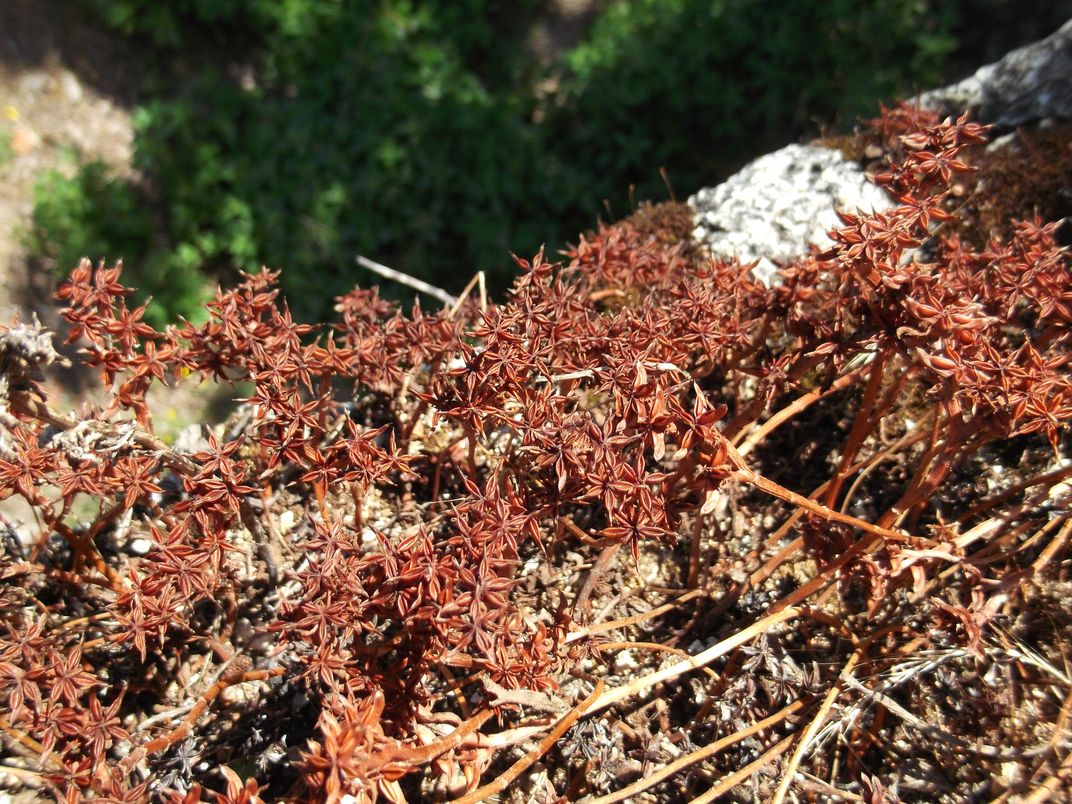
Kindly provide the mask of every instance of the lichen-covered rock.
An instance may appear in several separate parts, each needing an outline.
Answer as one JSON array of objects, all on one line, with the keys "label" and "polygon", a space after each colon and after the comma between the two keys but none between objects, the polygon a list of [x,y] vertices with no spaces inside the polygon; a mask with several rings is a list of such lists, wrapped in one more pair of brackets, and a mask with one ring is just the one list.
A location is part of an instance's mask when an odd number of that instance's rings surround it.
[{"label": "lichen-covered rock", "polygon": [[1010,52],[997,62],[982,67],[971,76],[955,84],[923,93],[918,99],[921,105],[949,114],[969,111],[976,120],[1006,128],[1045,118],[1072,118],[1072,19],[1049,37]]},{"label": "lichen-covered rock", "polygon": [[888,208],[892,202],[885,192],[870,183],[858,165],[849,161],[838,151],[819,146],[793,144],[758,159],[717,187],[702,189],[688,201],[695,212],[696,229],[693,236],[708,248],[712,255],[726,258],[739,257],[741,262],[759,260],[753,272],[758,280],[769,283],[776,277],[775,261],[786,261],[806,252],[809,244],[828,245],[827,231],[839,225],[834,208],[876,210]]}]

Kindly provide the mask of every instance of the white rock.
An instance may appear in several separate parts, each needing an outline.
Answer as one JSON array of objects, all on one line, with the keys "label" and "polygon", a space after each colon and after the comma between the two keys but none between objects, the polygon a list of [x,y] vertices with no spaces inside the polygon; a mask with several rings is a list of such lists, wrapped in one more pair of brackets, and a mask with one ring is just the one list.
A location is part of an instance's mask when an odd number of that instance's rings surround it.
[{"label": "white rock", "polygon": [[130,553],[136,556],[143,556],[147,555],[153,546],[153,542],[147,538],[137,537],[130,540],[128,544],[128,549]]},{"label": "white rock", "polygon": [[294,527],[295,519],[294,513],[288,509],[279,514],[278,520],[280,531],[284,534],[288,532]]},{"label": "white rock", "polygon": [[75,103],[81,100],[84,93],[81,85],[76,76],[70,70],[63,70],[59,76],[59,83],[61,92],[65,100],[71,103]]},{"label": "white rock", "polygon": [[47,89],[52,82],[52,78],[44,71],[35,70],[24,73],[19,79],[19,92],[29,95],[36,95]]},{"label": "white rock", "polygon": [[1001,766],[1003,781],[1010,785],[1019,783],[1023,777],[1022,769],[1020,763],[1016,762],[1004,762]]},{"label": "white rock", "polygon": [[724,258],[738,257],[742,262],[760,261],[753,272],[757,279],[768,284],[776,280],[774,261],[786,261],[805,254],[811,243],[824,247],[831,244],[826,232],[841,225],[834,208],[868,211],[890,208],[894,203],[885,192],[868,181],[864,173],[856,164],[845,159],[840,152],[819,146],[794,144],[755,160],[718,187],[701,190],[688,201],[696,213],[695,237],[707,246],[713,255]]},{"label": "white rock", "polygon": [[623,672],[637,669],[639,665],[634,658],[631,651],[627,649],[623,649],[618,652],[614,659],[614,666],[616,671]]}]

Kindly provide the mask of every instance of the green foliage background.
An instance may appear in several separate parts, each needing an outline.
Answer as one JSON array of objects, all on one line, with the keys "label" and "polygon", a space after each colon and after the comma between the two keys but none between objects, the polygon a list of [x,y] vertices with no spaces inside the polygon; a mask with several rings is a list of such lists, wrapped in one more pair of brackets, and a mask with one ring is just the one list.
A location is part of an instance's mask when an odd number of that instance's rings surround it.
[{"label": "green foliage background", "polygon": [[39,186],[32,245],[65,273],[82,256],[125,260],[129,280],[155,295],[151,316],[157,323],[194,309],[208,279],[263,264],[284,269],[284,289],[299,318],[328,315],[335,296],[364,279],[353,260],[358,252],[455,290],[480,268],[501,288],[511,272],[508,252],[529,254],[545,242],[552,251],[605,214],[625,215],[640,197],[665,198],[661,166],[681,196],[717,181],[746,160],[815,128],[815,120],[846,120],[875,110],[877,100],[933,83],[952,44],[955,5],[933,0],[622,0],[608,3],[584,41],[547,68],[538,67],[523,42],[544,3],[539,0],[196,0],[166,4],[153,0],[78,0],[102,22],[128,38],[146,76],[135,118],[137,184],[116,180],[98,164],[87,164],[70,180],[54,174]]}]

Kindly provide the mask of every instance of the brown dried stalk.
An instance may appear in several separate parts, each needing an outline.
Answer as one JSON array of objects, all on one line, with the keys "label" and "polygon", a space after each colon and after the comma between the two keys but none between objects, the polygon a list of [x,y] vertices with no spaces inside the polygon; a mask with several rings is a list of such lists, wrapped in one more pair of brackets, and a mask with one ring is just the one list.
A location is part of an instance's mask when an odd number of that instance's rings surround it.
[{"label": "brown dried stalk", "polygon": [[786,766],[782,771],[783,777],[770,804],[782,804],[787,794],[794,775],[806,750],[824,723],[831,708],[841,692],[841,679],[850,675],[852,670],[864,655],[865,644],[861,644],[855,649],[846,662],[839,677],[835,681],[821,703],[817,712],[800,738],[795,749]]},{"label": "brown dried stalk", "polygon": [[611,804],[629,799],[639,793],[662,782],[690,766],[714,756],[723,750],[784,721],[807,706],[810,699],[803,698],[795,701],[775,713],[744,728],[680,757],[662,768],[616,792],[592,799],[586,799],[584,804]]},{"label": "brown dried stalk", "polygon": [[708,804],[733,789],[740,783],[781,755],[793,742],[792,735],[778,742],[757,759],[726,777],[705,793],[692,799],[688,804]]},{"label": "brown dried stalk", "polygon": [[704,667],[734,649],[742,645],[771,628],[783,622],[808,614],[807,610],[799,608],[787,608],[769,615],[686,660],[641,677],[629,683],[603,693],[587,710],[585,714],[590,715],[652,687],[687,673]]},{"label": "brown dried stalk", "polygon": [[541,741],[539,745],[516,762],[506,771],[494,780],[464,796],[454,800],[454,804],[476,804],[500,792],[521,775],[529,767],[543,756],[569,729],[578,718],[591,712],[593,703],[599,699],[603,689],[603,682],[600,678],[596,683],[594,690],[582,701],[557,721],[550,733]]}]

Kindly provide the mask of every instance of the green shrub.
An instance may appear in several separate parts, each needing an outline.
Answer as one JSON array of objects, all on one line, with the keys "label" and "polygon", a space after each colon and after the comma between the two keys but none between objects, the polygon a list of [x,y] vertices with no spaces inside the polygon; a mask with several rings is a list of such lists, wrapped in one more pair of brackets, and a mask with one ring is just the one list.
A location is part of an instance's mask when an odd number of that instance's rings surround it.
[{"label": "green shrub", "polygon": [[[252,85],[230,81],[219,63],[145,104],[136,115],[136,165],[157,191],[170,248],[197,254],[204,270],[288,266],[288,295],[300,316],[319,316],[355,278],[354,254],[363,253],[447,285],[497,260],[503,277],[510,275],[508,251],[562,237],[557,229],[544,232],[543,200],[553,193],[537,187],[543,180],[538,133],[528,122],[531,103],[515,90],[497,92],[492,85],[507,81],[519,59],[499,46],[490,22],[478,11],[486,4],[383,3],[375,12],[359,14],[339,3],[292,4],[300,13],[269,3],[253,2],[186,11],[184,35],[197,38],[201,23],[235,24],[234,9],[249,10],[266,45]],[[134,34],[150,28],[161,47],[171,42],[177,13],[146,3],[110,4],[109,20]],[[172,21],[155,31],[159,14]]]},{"label": "green shrub", "polygon": [[[561,88],[549,98],[535,91],[540,79],[522,43],[539,0],[515,4],[466,0],[396,0],[359,4],[330,0],[197,0],[179,5],[137,0],[83,0],[102,20],[144,45],[147,100],[136,114],[136,166],[152,191],[153,216],[140,253],[127,241],[77,240],[103,234],[106,206],[72,209],[70,225],[58,226],[59,208],[41,210],[54,224],[45,231],[69,237],[64,250],[127,255],[149,265],[192,266],[209,275],[266,265],[285,268],[285,289],[299,317],[322,317],[338,294],[361,278],[353,259],[359,253],[456,290],[478,269],[489,270],[492,287],[503,287],[512,270],[507,254],[559,248],[569,234],[593,225],[608,198],[614,215],[626,214],[636,199],[665,196],[658,169],[666,165],[680,195],[722,178],[726,171],[809,128],[813,117],[849,116],[872,100],[929,80],[948,46],[946,16],[925,0],[745,2],[741,0],[623,0],[609,5],[586,41],[553,67]],[[168,297],[162,308],[182,311],[185,301]]]},{"label": "green shrub", "polygon": [[14,158],[14,153],[11,135],[9,131],[5,128],[0,128],[0,168],[6,167]]},{"label": "green shrub", "polygon": [[791,0],[759,3],[748,0],[621,0],[609,6],[584,43],[566,56],[566,74],[550,117],[551,141],[572,164],[587,165],[586,178],[595,178],[588,200],[592,209],[607,196],[620,214],[628,210],[627,188],[634,183],[641,197],[654,197],[664,190],[659,168],[663,166],[678,189],[688,193],[740,167],[745,161],[815,130],[816,121],[852,120],[872,109],[878,100],[924,87],[937,80],[944,58],[955,42],[946,34],[953,22],[955,5],[913,0]]},{"label": "green shrub", "polygon": [[124,259],[129,281],[139,287],[132,300],[138,304],[153,297],[145,318],[156,327],[173,320],[181,314],[199,318],[198,308],[209,296],[199,257],[179,249],[174,251],[155,248],[153,240],[156,227],[148,209],[148,198],[135,184],[113,176],[104,162],[92,161],[83,165],[70,177],[57,170],[46,173],[35,186],[34,221],[27,238],[31,252],[52,265],[59,274],[65,275],[85,256],[94,261]]}]

